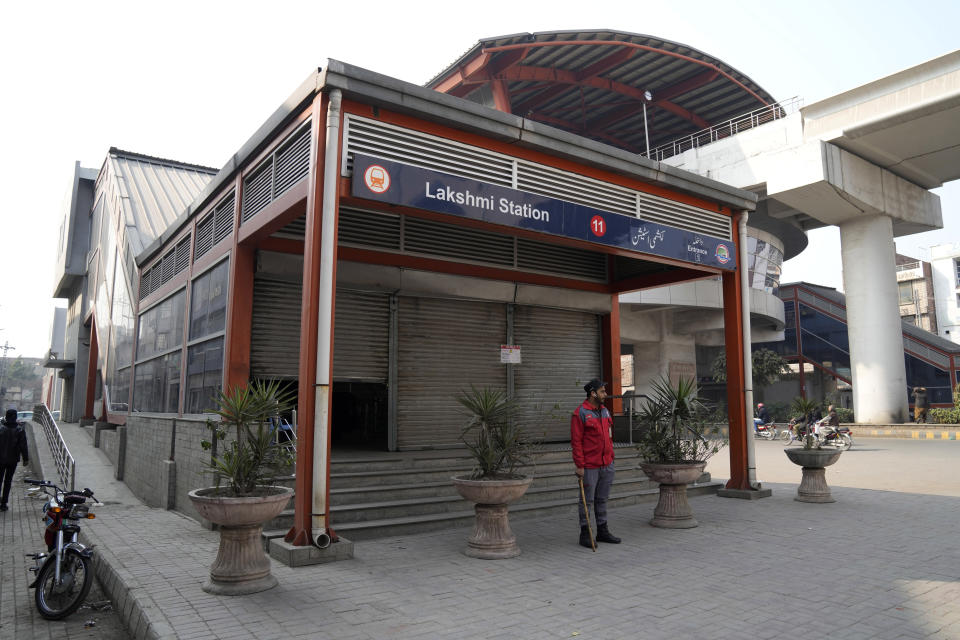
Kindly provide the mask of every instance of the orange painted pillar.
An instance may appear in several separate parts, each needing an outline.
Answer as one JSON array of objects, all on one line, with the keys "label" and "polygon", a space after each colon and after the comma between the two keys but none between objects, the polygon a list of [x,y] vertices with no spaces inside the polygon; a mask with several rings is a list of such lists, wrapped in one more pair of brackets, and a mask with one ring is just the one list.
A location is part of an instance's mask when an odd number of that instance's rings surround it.
[{"label": "orange painted pillar", "polygon": [[744,397],[745,382],[744,377],[744,352],[742,323],[750,320],[743,317],[742,306],[742,298],[744,294],[742,290],[739,270],[746,266],[739,264],[740,252],[738,246],[733,252],[737,259],[737,271],[724,271],[722,278],[722,288],[723,294],[725,351],[727,366],[727,399],[729,419],[729,437],[730,479],[725,488],[750,490],[749,484],[747,452],[747,440],[748,434],[746,426],[748,415]]},{"label": "orange painted pillar", "polygon": [[315,395],[319,281],[320,277],[321,225],[324,163],[324,123],[327,101],[323,95],[314,100],[311,130],[311,152],[305,230],[303,286],[302,293],[298,401],[298,437],[294,505],[294,524],[285,537],[285,541],[298,546],[311,545],[313,491]]},{"label": "orange painted pillar", "polygon": [[[603,370],[601,374],[604,380],[609,383],[608,393],[613,396],[618,396],[622,395],[621,366],[620,320],[619,307],[619,294],[611,294],[611,312],[603,316],[601,329],[602,337],[602,354]],[[623,398],[612,398],[611,413],[619,414],[623,412]]]},{"label": "orange painted pillar", "polygon": [[244,385],[249,381],[252,326],[253,294],[255,263],[255,250],[252,246],[235,245],[231,256],[229,268],[230,296],[229,312],[226,329],[224,385],[225,390]]}]

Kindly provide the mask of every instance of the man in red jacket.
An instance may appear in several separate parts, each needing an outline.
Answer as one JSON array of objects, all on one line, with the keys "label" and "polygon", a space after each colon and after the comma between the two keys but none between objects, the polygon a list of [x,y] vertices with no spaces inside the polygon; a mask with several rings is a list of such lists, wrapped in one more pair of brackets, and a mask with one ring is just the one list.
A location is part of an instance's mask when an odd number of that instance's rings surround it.
[{"label": "man in red jacket", "polygon": [[[596,541],[616,544],[622,542],[608,530],[606,506],[614,476],[614,455],[612,439],[613,417],[603,403],[607,397],[606,382],[594,378],[584,386],[587,396],[585,400],[574,412],[571,418],[571,446],[577,476],[582,478],[585,497],[588,504],[592,502],[597,528]],[[580,545],[591,548],[587,516],[582,501],[579,505]]]}]

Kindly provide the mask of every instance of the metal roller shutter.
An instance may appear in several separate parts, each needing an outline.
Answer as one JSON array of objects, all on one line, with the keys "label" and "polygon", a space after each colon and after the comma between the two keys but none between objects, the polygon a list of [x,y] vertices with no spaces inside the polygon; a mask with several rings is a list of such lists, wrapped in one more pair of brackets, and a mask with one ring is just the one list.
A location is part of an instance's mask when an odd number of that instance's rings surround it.
[{"label": "metal roller shutter", "polygon": [[505,390],[506,380],[506,366],[500,363],[499,348],[506,340],[506,306],[501,304],[466,301],[400,297],[399,303],[398,447],[405,448],[452,445],[459,444],[461,431],[466,418],[456,400],[457,393],[473,385],[478,387],[489,386]]},{"label": "metal roller shutter", "polygon": [[252,378],[297,379],[299,374],[301,297],[302,285],[298,282],[269,277],[268,275],[256,274],[254,281],[254,297],[252,323],[250,364]]},{"label": "metal roller shutter", "polygon": [[514,342],[521,347],[522,363],[515,366],[515,394],[521,404],[521,413],[531,436],[550,441],[569,441],[569,417],[585,396],[582,386],[600,373],[601,363],[599,322],[596,314],[529,306],[516,306],[514,312]]},{"label": "metal roller shutter", "polygon": [[333,379],[339,381],[362,381],[387,383],[388,378],[389,348],[389,326],[390,304],[388,295],[337,289],[335,306]]}]

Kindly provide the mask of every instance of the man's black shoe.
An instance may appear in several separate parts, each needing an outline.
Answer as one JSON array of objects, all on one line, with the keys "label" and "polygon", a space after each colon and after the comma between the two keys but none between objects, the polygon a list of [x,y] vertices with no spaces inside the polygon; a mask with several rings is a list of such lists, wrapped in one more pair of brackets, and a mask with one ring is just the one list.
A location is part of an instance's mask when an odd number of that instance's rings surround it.
[{"label": "man's black shoe", "polygon": [[598,530],[596,538],[598,542],[617,544],[621,543],[621,539],[611,534],[606,523],[598,525]]},{"label": "man's black shoe", "polygon": [[6,504],[0,504],[0,511],[7,511],[8,509],[8,505]]},{"label": "man's black shoe", "polygon": [[579,544],[587,548],[593,548],[593,545],[591,543],[590,532],[588,526],[582,526],[580,533]]}]

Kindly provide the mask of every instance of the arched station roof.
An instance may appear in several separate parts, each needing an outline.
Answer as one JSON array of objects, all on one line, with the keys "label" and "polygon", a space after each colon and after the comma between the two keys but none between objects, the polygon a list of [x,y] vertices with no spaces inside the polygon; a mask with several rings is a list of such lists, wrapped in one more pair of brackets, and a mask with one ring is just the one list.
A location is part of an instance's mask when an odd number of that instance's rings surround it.
[{"label": "arched station roof", "polygon": [[776,102],[774,98],[750,78],[724,62],[691,47],[651,36],[609,30],[524,33],[481,40],[425,86],[481,103],[634,152],[643,153],[646,147],[642,105],[646,102],[650,149]]}]

